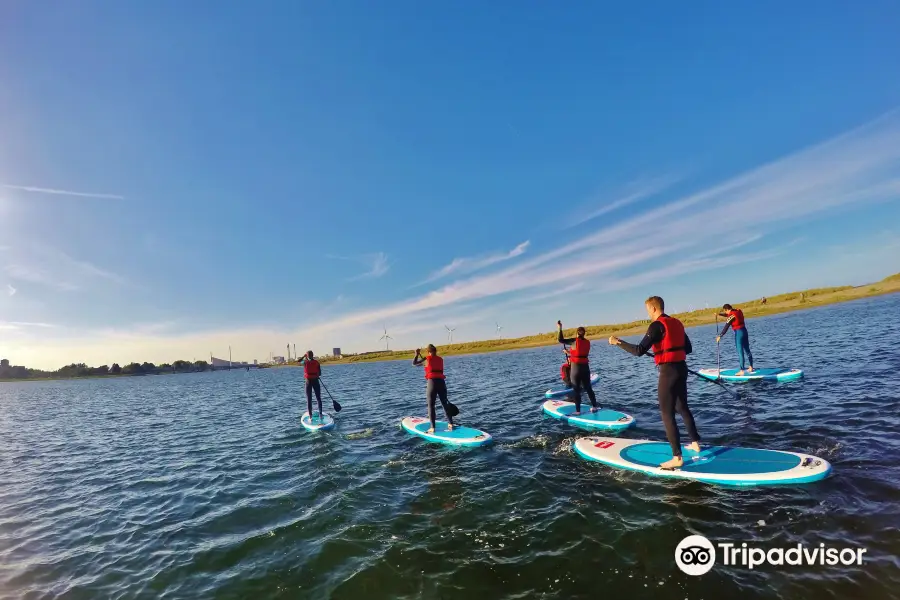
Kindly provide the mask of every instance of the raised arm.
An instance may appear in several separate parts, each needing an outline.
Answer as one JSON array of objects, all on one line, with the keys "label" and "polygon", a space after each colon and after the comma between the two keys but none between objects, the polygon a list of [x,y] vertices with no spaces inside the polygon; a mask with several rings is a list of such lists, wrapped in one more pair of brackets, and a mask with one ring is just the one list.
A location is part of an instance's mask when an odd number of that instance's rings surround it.
[{"label": "raised arm", "polygon": [[414,358],[412,362],[413,366],[418,366],[422,365],[425,361],[424,356],[423,358],[420,354],[420,349],[417,349]]},{"label": "raised arm", "polygon": [[562,325],[560,321],[557,322],[558,328],[558,343],[569,345],[573,344],[577,338],[567,338],[563,337]]}]

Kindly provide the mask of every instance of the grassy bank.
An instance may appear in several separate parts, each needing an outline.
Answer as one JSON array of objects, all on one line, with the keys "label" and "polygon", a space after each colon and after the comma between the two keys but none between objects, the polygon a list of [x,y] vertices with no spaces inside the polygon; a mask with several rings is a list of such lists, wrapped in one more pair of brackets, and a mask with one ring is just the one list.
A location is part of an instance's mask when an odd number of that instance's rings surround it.
[{"label": "grassy bank", "polygon": [[[874,284],[811,289],[768,297],[764,305],[761,299],[733,303],[742,309],[746,317],[750,318],[807,309],[881,295],[900,292],[900,272]],[[557,343],[556,331],[518,338],[486,340],[452,344],[438,345],[439,353],[445,356],[493,352],[553,345]],[[648,319],[628,323],[586,326],[587,337],[591,339],[601,339],[612,335],[625,336],[643,333],[649,324]],[[411,360],[414,355],[414,350],[376,352],[339,358],[325,357],[318,358],[323,363],[338,364],[392,360]],[[688,327],[715,323],[715,307],[706,309],[672,315],[678,318]],[[563,331],[566,337],[574,337],[576,332],[574,328]]]}]

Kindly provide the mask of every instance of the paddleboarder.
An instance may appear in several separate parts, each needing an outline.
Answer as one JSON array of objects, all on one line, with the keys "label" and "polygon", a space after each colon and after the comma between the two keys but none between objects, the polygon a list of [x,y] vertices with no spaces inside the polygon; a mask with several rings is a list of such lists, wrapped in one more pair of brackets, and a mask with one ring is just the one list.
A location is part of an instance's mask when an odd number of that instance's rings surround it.
[{"label": "paddleboarder", "polygon": [[564,338],[561,321],[557,321],[558,331],[558,342],[565,345],[567,344],[572,346],[568,354],[569,361],[571,365],[570,378],[575,400],[576,410],[572,415],[577,416],[581,414],[581,397],[582,391],[586,392],[591,402],[591,412],[595,412],[600,409],[595,396],[590,379],[590,367],[589,363],[590,341],[585,338],[585,327],[577,327],[575,338]]},{"label": "paddleboarder", "polygon": [[746,370],[747,373],[754,373],[753,359],[749,343],[749,336],[746,328],[744,316],[742,310],[736,309],[727,303],[723,305],[724,313],[717,313],[717,315],[726,318],[721,331],[717,333],[716,341],[717,345],[726,332],[729,324],[735,335],[735,342],[740,364],[740,369],[735,376],[742,376],[745,372],[745,364],[750,366]]},{"label": "paddleboarder", "polygon": [[571,365],[568,351],[564,350],[566,358],[566,362],[561,365],[560,374],[562,380],[564,385],[568,389],[572,388],[571,375]]},{"label": "paddleboarder", "polygon": [[305,387],[307,400],[308,414],[311,422],[313,421],[312,402],[312,394],[315,392],[318,404],[318,411],[319,419],[323,419],[323,412],[321,394],[321,387],[319,379],[321,375],[321,367],[319,362],[315,360],[313,351],[309,350],[299,361],[303,366],[304,370]]},{"label": "paddleboarder", "polygon": [[659,371],[658,388],[658,400],[662,419],[671,448],[673,458],[660,464],[660,468],[666,469],[681,468],[683,462],[679,431],[674,417],[677,411],[681,416],[692,442],[687,448],[700,453],[699,441],[700,437],[687,401],[687,374],[686,355],[692,353],[692,345],[680,321],[664,313],[664,300],[656,295],[645,300],[645,307],[652,322],[643,338],[636,346],[613,336],[609,337],[609,344],[615,345],[636,356],[644,356],[652,347],[654,359]]},{"label": "paddleboarder", "polygon": [[416,366],[425,365],[426,393],[428,404],[428,415],[431,426],[425,433],[434,433],[436,424],[435,411],[435,399],[439,398],[448,420],[448,430],[452,431],[454,426],[451,413],[448,407],[447,389],[443,369],[443,359],[437,353],[437,349],[432,343],[427,346],[428,356],[422,357],[420,349],[416,349],[412,365]]}]

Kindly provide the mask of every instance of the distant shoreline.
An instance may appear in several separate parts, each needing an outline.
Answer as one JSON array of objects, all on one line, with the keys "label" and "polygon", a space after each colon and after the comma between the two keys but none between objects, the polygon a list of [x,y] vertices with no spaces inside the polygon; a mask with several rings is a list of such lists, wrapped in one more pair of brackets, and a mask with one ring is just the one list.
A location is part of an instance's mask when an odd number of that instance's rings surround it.
[{"label": "distant shoreline", "polygon": [[[733,302],[736,307],[741,308],[748,319],[804,310],[900,292],[900,272],[878,282],[855,286],[844,286],[812,289],[781,294],[767,298],[764,305],[761,298],[741,303]],[[558,335],[554,332],[504,340],[486,340],[448,345],[436,345],[441,356],[471,355],[556,345]],[[594,340],[616,335],[622,337],[644,333],[649,324],[648,320],[627,323],[585,326],[587,338]],[[340,358],[326,357],[317,357],[322,364],[351,364],[363,362],[410,360],[414,357],[414,350],[367,353],[363,355],[351,355]],[[717,323],[714,314],[721,307],[712,307],[685,313],[671,314],[682,321],[687,328]],[[566,337],[575,337],[574,327],[563,331]],[[296,363],[281,365],[271,365],[272,368],[297,367]]]},{"label": "distant shoreline", "polygon": [[[812,289],[782,294],[767,298],[765,305],[760,299],[734,304],[743,311],[747,319],[778,314],[799,311],[900,292],[900,272],[878,282],[856,286],[844,286]],[[437,346],[440,354],[444,356],[460,356],[534,348],[558,344],[556,331],[530,336],[500,340],[486,340]],[[336,358],[325,356],[317,357],[320,362],[328,365],[410,360],[414,357],[414,350],[373,352]],[[587,337],[595,340],[605,338],[611,335],[624,336],[636,335],[645,332],[650,321],[644,320],[618,324],[585,326]],[[687,328],[716,323],[716,307],[671,315],[682,321]],[[0,383],[68,380],[149,376],[154,374],[112,374],[75,377],[0,379]],[[261,364],[256,368],[271,368],[300,367],[297,361],[285,364]],[[574,327],[564,331],[565,337],[574,337]]]}]

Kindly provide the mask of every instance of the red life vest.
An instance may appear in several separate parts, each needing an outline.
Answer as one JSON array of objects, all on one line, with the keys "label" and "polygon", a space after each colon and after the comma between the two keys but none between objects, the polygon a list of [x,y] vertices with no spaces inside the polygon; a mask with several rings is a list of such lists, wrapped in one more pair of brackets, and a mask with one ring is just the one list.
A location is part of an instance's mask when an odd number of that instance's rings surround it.
[{"label": "red life vest", "polygon": [[570,370],[570,365],[567,363],[563,363],[560,372],[562,380],[564,381],[568,378]]},{"label": "red life vest", "polygon": [[683,324],[677,319],[666,315],[662,315],[656,320],[664,325],[665,333],[662,341],[657,343],[653,344],[654,359],[656,364],[681,362],[686,360],[686,354],[684,346],[685,342],[685,333]]},{"label": "red life vest", "polygon": [[590,341],[585,338],[577,338],[571,348],[570,357],[571,362],[577,364],[589,364]]},{"label": "red life vest", "polygon": [[318,361],[314,359],[307,359],[304,363],[304,375],[305,379],[318,379],[321,374],[321,370],[320,365]]},{"label": "red life vest", "polygon": [[732,329],[735,331],[745,327],[744,317],[743,312],[739,309],[734,309],[729,311],[729,315],[735,317],[731,324]]},{"label": "red life vest", "polygon": [[426,380],[431,379],[445,379],[443,371],[443,359],[439,356],[432,356],[430,355],[425,357],[425,376]]}]

